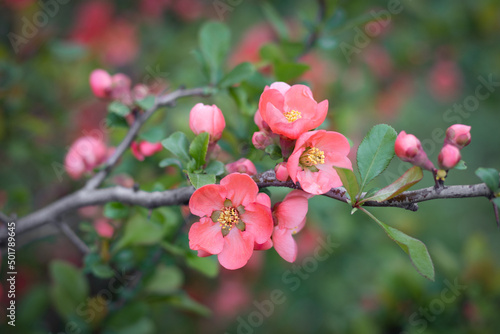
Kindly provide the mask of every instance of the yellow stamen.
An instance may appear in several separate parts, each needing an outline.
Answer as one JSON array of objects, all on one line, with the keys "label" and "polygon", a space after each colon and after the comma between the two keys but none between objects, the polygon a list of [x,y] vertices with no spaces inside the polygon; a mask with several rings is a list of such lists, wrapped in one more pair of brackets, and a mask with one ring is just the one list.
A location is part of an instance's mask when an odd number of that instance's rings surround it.
[{"label": "yellow stamen", "polygon": [[286,118],[289,123],[296,121],[298,119],[302,118],[301,113],[301,112],[295,110],[291,110],[284,113],[285,118]]},{"label": "yellow stamen", "polygon": [[310,167],[314,166],[318,164],[324,164],[325,162],[325,157],[324,152],[315,147],[311,147],[313,148],[308,148],[301,156],[299,160],[300,164],[306,167]]},{"label": "yellow stamen", "polygon": [[220,211],[220,215],[217,220],[219,223],[221,227],[223,234],[227,234],[235,224],[237,224],[240,220],[238,212],[234,207],[225,207]]}]

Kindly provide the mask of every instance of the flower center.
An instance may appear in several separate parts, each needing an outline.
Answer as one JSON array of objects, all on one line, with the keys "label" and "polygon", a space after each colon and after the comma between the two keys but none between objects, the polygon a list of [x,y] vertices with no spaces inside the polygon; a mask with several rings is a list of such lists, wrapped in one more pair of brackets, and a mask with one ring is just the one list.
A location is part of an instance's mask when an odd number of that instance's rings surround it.
[{"label": "flower center", "polygon": [[239,206],[238,208],[234,208],[230,200],[225,200],[225,206],[220,210],[214,211],[212,215],[212,221],[219,223],[223,236],[226,236],[235,225],[239,230],[244,231],[245,229],[245,224],[240,218],[240,214],[244,214],[244,210],[243,206]]},{"label": "flower center", "polygon": [[300,164],[306,167],[312,167],[318,164],[324,164],[325,160],[325,157],[324,152],[315,147],[312,147],[305,150],[299,159]]},{"label": "flower center", "polygon": [[290,123],[295,121],[298,119],[302,118],[301,113],[301,112],[294,110],[290,110],[292,111],[288,111],[284,112],[284,115],[288,122]]}]

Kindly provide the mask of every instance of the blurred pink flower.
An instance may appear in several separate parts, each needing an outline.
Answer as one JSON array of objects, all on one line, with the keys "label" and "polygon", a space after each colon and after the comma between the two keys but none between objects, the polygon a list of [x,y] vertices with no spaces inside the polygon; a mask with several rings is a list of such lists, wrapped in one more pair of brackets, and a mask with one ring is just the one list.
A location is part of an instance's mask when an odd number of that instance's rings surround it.
[{"label": "blurred pink flower", "polygon": [[65,158],[65,168],[68,174],[74,179],[79,179],[85,172],[90,172],[105,161],[109,154],[108,149],[103,141],[90,136],[84,136],[76,140],[71,146]]},{"label": "blurred pink flower", "polygon": [[156,143],[153,143],[145,141],[142,141],[138,143],[136,142],[132,142],[131,146],[131,150],[133,154],[139,161],[143,161],[146,157],[151,156],[158,152],[162,150],[162,145],[160,142]]},{"label": "blurred pink flower", "polygon": [[112,82],[112,78],[108,72],[102,69],[96,69],[91,72],[89,77],[89,81],[91,89],[96,97],[101,98],[107,98],[111,95],[113,80]]},{"label": "blurred pink flower", "polygon": [[452,101],[458,97],[463,84],[463,76],[461,71],[454,61],[446,60],[438,60],[430,71],[428,79],[428,85],[429,91],[434,98],[439,101],[446,102]]},{"label": "blurred pink flower", "polygon": [[257,63],[261,61],[260,52],[261,47],[275,39],[275,35],[271,26],[266,23],[260,23],[247,30],[239,40],[240,41],[236,48],[234,49],[229,58],[229,63],[230,67],[234,67],[240,63],[245,62]]},{"label": "blurred pink flower", "polygon": [[274,133],[278,134],[291,139],[297,139],[300,135],[321,125],[325,119],[328,109],[328,101],[325,100],[318,104],[314,99],[311,90],[306,85],[296,85],[290,86],[282,82],[275,82],[270,87],[266,87],[260,98],[259,105],[259,111],[263,119],[269,126]]},{"label": "blurred pink flower", "polygon": [[199,256],[204,256],[217,253],[220,264],[227,269],[237,269],[242,267],[249,261],[254,249],[254,243],[262,244],[269,240],[273,228],[273,224],[270,207],[261,203],[270,203],[270,199],[262,199],[269,196],[258,192],[258,186],[248,175],[234,173],[223,178],[219,185],[206,185],[196,190],[190,199],[189,206],[191,213],[200,217],[200,221],[193,224],[189,232],[189,244],[191,249],[198,250]]},{"label": "blurred pink flower", "polygon": [[210,134],[210,140],[212,143],[218,141],[221,137],[223,131],[225,127],[225,120],[223,115],[220,109],[215,105],[210,106],[198,103],[191,109],[190,114],[189,124],[192,131],[197,135],[203,132],[206,132]]},{"label": "blurred pink flower", "polygon": [[114,228],[110,223],[109,219],[105,218],[100,218],[95,220],[93,224],[95,229],[99,236],[103,237],[104,238],[112,238],[112,237],[114,233]]},{"label": "blurred pink flower", "polygon": [[329,96],[328,92],[329,87],[337,78],[337,71],[333,63],[329,59],[322,57],[319,53],[311,52],[299,58],[300,62],[304,63],[310,66],[310,69],[301,76],[301,80],[304,80],[311,84],[312,93],[319,99],[323,99]]},{"label": "blurred pink flower", "polygon": [[244,158],[242,158],[232,163],[227,164],[226,166],[226,170],[230,173],[242,173],[246,174],[250,176],[257,174],[257,171],[255,166],[251,160]]},{"label": "blurred pink flower", "polygon": [[318,130],[305,133],[299,137],[296,143],[295,149],[289,158],[287,163],[287,167],[290,177],[295,183],[299,182],[303,190],[309,193],[319,195],[327,192],[332,188],[343,185],[333,166],[352,169],[352,164],[347,156],[350,150],[350,146],[346,137],[337,132]]}]

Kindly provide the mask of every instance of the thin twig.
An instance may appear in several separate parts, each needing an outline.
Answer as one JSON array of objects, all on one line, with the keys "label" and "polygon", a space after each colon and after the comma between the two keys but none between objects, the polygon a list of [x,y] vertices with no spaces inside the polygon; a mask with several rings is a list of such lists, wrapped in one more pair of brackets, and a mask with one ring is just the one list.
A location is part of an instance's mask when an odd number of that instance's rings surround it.
[{"label": "thin twig", "polygon": [[83,254],[88,254],[90,251],[89,247],[85,244],[73,230],[64,222],[58,219],[57,224],[58,226],[62,232]]}]

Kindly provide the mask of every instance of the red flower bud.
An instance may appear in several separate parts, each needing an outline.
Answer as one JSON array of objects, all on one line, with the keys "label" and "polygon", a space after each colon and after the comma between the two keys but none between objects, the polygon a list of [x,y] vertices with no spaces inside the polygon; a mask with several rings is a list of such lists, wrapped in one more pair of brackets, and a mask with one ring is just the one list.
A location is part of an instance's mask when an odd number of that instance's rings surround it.
[{"label": "red flower bud", "polygon": [[456,147],[452,145],[448,144],[447,144],[442,147],[440,154],[438,156],[438,163],[440,168],[446,170],[452,169],[452,168],[456,166],[461,159],[461,157],[460,150]]},{"label": "red flower bud", "polygon": [[454,124],[447,129],[446,133],[445,144],[450,144],[460,149],[468,145],[471,141],[471,137],[470,132],[471,126],[460,124]]}]

